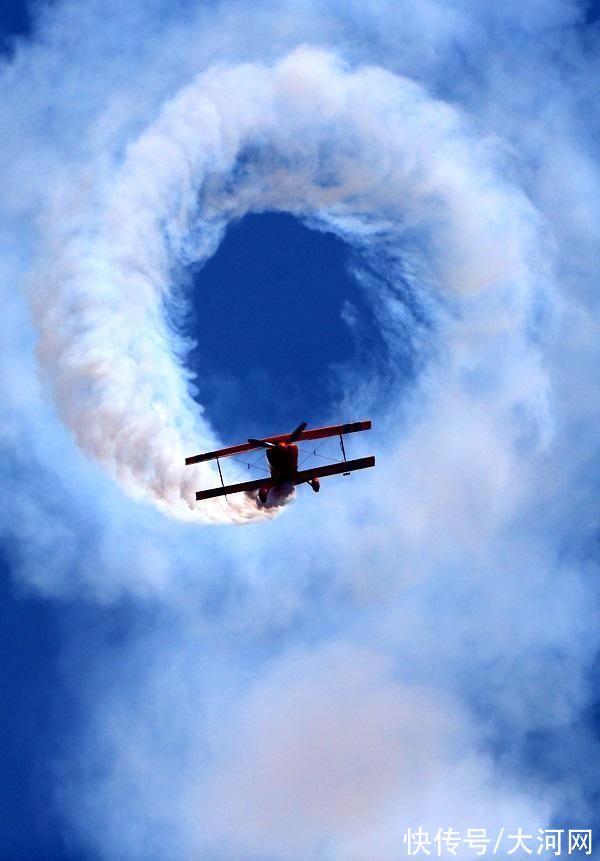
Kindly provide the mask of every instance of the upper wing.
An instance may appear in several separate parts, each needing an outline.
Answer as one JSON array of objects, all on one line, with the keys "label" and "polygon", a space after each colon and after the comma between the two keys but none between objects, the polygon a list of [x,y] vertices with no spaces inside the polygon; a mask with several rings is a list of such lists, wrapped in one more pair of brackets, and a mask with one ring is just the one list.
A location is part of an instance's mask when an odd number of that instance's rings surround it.
[{"label": "upper wing", "polygon": [[[368,456],[344,462],[316,467],[298,472],[294,484],[301,484],[309,481],[314,478],[348,473],[357,470],[375,466],[375,456]],[[250,491],[257,490],[262,487],[268,488],[273,487],[273,480],[266,478],[204,490],[196,492],[196,500],[203,500],[244,491]]]},{"label": "upper wing", "polygon": [[[297,441],[316,439],[369,430],[371,426],[371,421],[368,420],[319,428],[303,430],[297,437]],[[222,457],[226,457],[256,448],[258,444],[246,442],[241,444],[206,453],[188,457],[185,460],[186,465],[202,462]],[[289,438],[289,433],[265,438],[264,441],[274,443],[285,441]]]}]

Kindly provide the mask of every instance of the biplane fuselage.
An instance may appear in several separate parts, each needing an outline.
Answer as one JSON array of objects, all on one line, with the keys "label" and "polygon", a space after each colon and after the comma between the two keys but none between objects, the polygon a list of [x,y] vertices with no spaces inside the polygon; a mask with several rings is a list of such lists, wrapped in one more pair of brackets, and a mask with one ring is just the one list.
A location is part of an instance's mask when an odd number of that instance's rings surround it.
[{"label": "biplane fuselage", "polygon": [[[276,498],[279,505],[282,500],[291,495],[294,486],[297,482],[299,449],[295,443],[280,442],[267,448],[265,452],[270,473],[270,480],[268,484],[264,482],[258,491],[258,499],[263,505],[267,503],[270,492]],[[314,488],[318,489],[318,479],[313,480]]]},{"label": "biplane fuselage", "polygon": [[274,447],[266,449],[266,455],[270,471],[271,480],[277,485],[280,486],[291,482],[294,483],[298,470],[298,446],[294,443],[279,442]]},{"label": "biplane fuselage", "polygon": [[[346,475],[353,471],[375,466],[375,457],[369,456],[347,461],[343,438],[344,434],[368,430],[372,427],[370,420],[306,430],[306,424],[302,423],[292,434],[269,437],[260,440],[251,439],[244,443],[215,451],[193,456],[186,458],[187,465],[216,459],[222,486],[196,492],[196,500],[203,500],[240,492],[253,493],[258,490],[258,499],[264,504],[269,493],[274,490],[280,497],[289,494],[295,485],[306,483],[310,484],[314,490],[318,490],[320,477],[342,474]],[[227,485],[223,481],[219,459],[239,454],[260,447],[265,447],[269,473],[268,478]],[[343,461],[303,470],[298,469],[299,450],[296,441],[320,439],[339,435]]]}]

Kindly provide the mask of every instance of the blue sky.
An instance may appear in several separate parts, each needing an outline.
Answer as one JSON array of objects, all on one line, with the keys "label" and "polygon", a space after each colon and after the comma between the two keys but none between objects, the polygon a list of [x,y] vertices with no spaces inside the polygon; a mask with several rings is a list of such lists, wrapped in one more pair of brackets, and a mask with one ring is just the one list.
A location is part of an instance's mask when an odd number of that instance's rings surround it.
[{"label": "blue sky", "polygon": [[[23,593],[14,582],[5,548],[0,560],[1,584],[0,600],[1,676],[3,707],[0,716],[0,732],[2,752],[0,803],[2,818],[0,829],[0,851],[6,859],[69,858],[82,857],[77,849],[67,849],[62,828],[56,816],[51,765],[57,739],[64,738],[73,717],[72,704],[64,687],[64,678],[60,668],[62,629],[65,620],[62,607]],[[27,34],[30,21],[25,3],[3,3],[0,18],[0,31],[8,51],[14,34]]]},{"label": "blue sky", "polygon": [[[340,315],[345,301],[359,307],[365,318],[363,340],[372,335],[369,329],[368,312],[355,283],[347,275],[348,255],[342,242],[333,235],[310,230],[291,217],[281,214],[252,215],[230,229],[220,248],[195,277],[193,327],[198,343],[189,361],[198,374],[199,400],[207,406],[221,436],[233,439],[269,432],[264,428],[294,427],[305,417],[313,426],[323,420],[336,396],[335,377],[329,367],[355,361],[359,347]],[[224,306],[230,311],[218,326],[213,322],[221,317]]]},{"label": "blue sky", "polygon": [[[10,859],[210,858],[215,861],[339,861],[403,857],[406,828],[597,828],[598,746],[597,255],[600,119],[596,104],[599,57],[596,4],[444,2],[371,5],[268,2],[259,10],[246,3],[87,2],[44,5],[33,33],[25,4],[4,3],[0,16],[4,48],[2,126],[6,183],[0,213],[5,318],[2,327],[2,496],[0,857]],[[268,520],[250,503],[189,509],[196,481],[182,466],[183,454],[247,436],[367,416],[376,424],[368,439],[351,442],[357,453],[377,453],[374,474],[325,483],[319,498],[301,491],[288,509]]]}]

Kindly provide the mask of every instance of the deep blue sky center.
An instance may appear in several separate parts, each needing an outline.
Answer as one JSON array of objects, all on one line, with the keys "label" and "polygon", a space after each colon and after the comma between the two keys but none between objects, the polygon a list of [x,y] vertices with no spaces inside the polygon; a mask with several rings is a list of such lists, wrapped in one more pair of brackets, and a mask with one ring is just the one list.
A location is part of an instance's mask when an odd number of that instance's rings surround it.
[{"label": "deep blue sky center", "polygon": [[294,217],[280,213],[251,214],[231,225],[215,255],[195,274],[189,332],[198,344],[189,357],[189,366],[197,375],[197,400],[205,406],[208,418],[224,440],[250,434],[268,435],[294,428],[303,419],[314,425],[325,421],[334,402],[341,397],[336,369],[359,360],[355,338],[341,312],[348,301],[367,320],[369,309],[348,270],[348,248],[336,235],[309,229]]}]

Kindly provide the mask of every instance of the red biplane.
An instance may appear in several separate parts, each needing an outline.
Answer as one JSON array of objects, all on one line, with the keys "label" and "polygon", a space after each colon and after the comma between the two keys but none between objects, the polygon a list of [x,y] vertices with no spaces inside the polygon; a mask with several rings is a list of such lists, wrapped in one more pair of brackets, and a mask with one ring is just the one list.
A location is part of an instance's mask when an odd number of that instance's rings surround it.
[{"label": "red biplane", "polygon": [[[274,490],[280,495],[287,496],[296,484],[308,483],[316,493],[320,488],[320,478],[338,474],[346,475],[353,471],[375,466],[375,458],[370,456],[347,460],[343,435],[371,429],[371,421],[362,421],[307,430],[307,423],[303,422],[290,434],[257,439],[251,438],[245,443],[186,458],[185,463],[189,465],[216,459],[222,486],[196,492],[196,500],[203,500],[240,492],[252,493],[258,490],[258,498],[262,504],[266,504],[269,493]],[[258,448],[265,448],[269,473],[268,477],[234,484],[225,484],[219,459],[234,456]],[[298,469],[299,449],[296,442],[326,438],[338,436],[342,458],[340,462],[318,465],[308,469]]]}]

